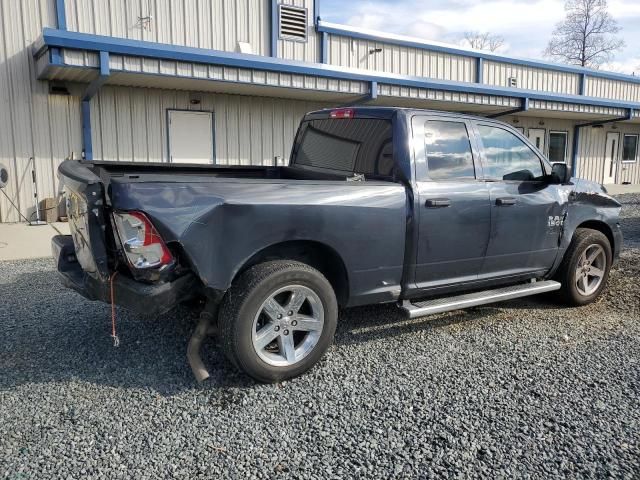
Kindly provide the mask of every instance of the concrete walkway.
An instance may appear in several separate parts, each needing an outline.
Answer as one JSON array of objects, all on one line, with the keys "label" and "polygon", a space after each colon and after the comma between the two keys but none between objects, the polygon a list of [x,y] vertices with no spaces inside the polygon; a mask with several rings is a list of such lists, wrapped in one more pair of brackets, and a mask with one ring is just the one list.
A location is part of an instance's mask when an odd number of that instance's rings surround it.
[{"label": "concrete walkway", "polygon": [[640,184],[628,185],[609,184],[605,186],[607,190],[610,195],[617,195],[635,193],[640,193]]},{"label": "concrete walkway", "polygon": [[24,223],[0,223],[0,261],[47,257],[51,257],[51,250],[50,241],[53,236],[59,234],[69,234],[69,227],[68,223],[55,222],[55,223],[37,226],[30,226]]}]

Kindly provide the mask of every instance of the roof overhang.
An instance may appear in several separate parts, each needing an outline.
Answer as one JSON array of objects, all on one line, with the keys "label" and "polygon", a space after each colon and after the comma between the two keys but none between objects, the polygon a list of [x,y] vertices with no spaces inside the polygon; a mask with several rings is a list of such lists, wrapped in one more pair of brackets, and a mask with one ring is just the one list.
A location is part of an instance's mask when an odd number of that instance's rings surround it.
[{"label": "roof overhang", "polygon": [[100,71],[100,52],[108,54],[110,73],[104,84],[194,90],[332,101],[348,103],[364,99],[377,104],[382,104],[440,106],[446,109],[471,111],[480,113],[510,111],[528,101],[528,115],[541,115],[548,111],[566,118],[572,117],[583,119],[623,116],[631,110],[634,121],[640,121],[640,103],[590,97],[433,79],[334,66],[326,64],[294,61],[262,56],[219,51],[45,28],[33,47],[38,78],[43,79],[89,83],[98,78]]}]

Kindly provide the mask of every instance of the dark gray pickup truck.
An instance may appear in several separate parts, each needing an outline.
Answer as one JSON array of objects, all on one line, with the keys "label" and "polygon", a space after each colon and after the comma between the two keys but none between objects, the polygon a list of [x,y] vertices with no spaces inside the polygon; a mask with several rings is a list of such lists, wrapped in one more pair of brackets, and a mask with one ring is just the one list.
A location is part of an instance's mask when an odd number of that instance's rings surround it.
[{"label": "dark gray pickup truck", "polygon": [[617,218],[621,207],[599,184],[570,177],[566,164],[552,164],[516,130],[498,121],[458,114],[411,109],[362,107],[320,111],[307,114],[298,129],[288,167],[241,167],[65,161],[58,170],[65,187],[72,235],[54,237],[52,246],[64,284],[92,300],[111,301],[138,312],[162,313],[183,302],[200,309],[202,317],[190,344],[189,359],[199,380],[208,376],[196,351],[205,333],[215,326],[225,355],[240,369],[259,381],[275,381],[299,375],[315,364],[331,344],[338,316],[338,308],[394,301],[410,318],[551,291],[567,304],[582,305],[595,300],[605,287],[609,270],[617,258],[623,241]]}]

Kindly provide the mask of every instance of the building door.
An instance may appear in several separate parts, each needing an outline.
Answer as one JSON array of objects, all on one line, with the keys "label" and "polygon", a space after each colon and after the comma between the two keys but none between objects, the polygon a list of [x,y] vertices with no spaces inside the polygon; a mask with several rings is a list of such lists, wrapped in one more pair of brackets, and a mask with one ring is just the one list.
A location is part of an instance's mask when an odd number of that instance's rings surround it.
[{"label": "building door", "polygon": [[186,163],[209,164],[214,163],[213,135],[213,112],[194,111],[168,110],[169,148],[170,163]]},{"label": "building door", "polygon": [[606,138],[606,140],[604,170],[604,175],[603,184],[612,184],[616,182],[616,173],[618,161],[619,141],[620,136],[619,132],[608,132]]},{"label": "building door", "polygon": [[528,138],[536,147],[541,153],[545,154],[545,139],[546,133],[545,129],[533,128],[528,129]]}]

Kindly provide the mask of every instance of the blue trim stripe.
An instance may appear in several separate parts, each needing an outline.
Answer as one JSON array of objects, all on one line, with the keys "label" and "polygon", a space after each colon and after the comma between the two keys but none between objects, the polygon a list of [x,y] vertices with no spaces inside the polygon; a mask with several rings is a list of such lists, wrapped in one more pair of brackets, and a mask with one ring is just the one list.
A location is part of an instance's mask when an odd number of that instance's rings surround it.
[{"label": "blue trim stripe", "polygon": [[481,56],[476,59],[476,83],[481,84],[485,83],[484,82],[484,60]]},{"label": "blue trim stripe", "polygon": [[58,29],[65,30],[67,29],[66,16],[65,4],[65,0],[56,0],[55,9]]},{"label": "blue trim stripe", "polygon": [[278,47],[279,28],[278,9],[278,0],[271,0],[270,15],[271,13],[271,24],[270,47],[270,57],[278,57]]},{"label": "blue trim stripe", "polygon": [[415,48],[487,60],[498,62],[570,73],[583,74],[587,76],[619,80],[635,83],[640,83],[640,77],[629,75],[590,69],[583,67],[559,64],[543,61],[509,57],[493,53],[488,53],[451,46],[413,40],[403,39],[396,36],[343,25],[329,23],[320,21],[316,31],[342,36]]},{"label": "blue trim stripe", "polygon": [[328,63],[328,53],[329,55],[328,48],[329,48],[328,43],[328,34],[323,32],[321,35],[321,63],[326,64]]},{"label": "blue trim stripe", "polygon": [[548,101],[618,108],[629,108],[640,109],[640,103],[529,90],[442,80],[333,66],[327,64],[309,63],[262,56],[203,49],[144,41],[81,33],[46,28],[43,30],[42,43],[50,48],[54,47],[107,52],[117,54],[186,62],[190,62],[315,76],[345,80],[382,83],[408,87],[434,89],[473,94],[528,98],[532,100]]}]

